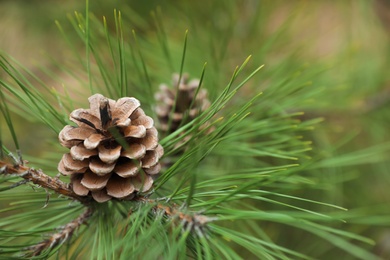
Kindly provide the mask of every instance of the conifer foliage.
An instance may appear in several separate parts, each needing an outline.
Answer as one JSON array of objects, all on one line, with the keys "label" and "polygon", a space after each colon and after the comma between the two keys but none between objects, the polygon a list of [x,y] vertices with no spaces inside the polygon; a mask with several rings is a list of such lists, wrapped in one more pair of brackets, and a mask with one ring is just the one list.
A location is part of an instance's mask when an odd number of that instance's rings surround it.
[{"label": "conifer foliage", "polygon": [[[1,156],[0,163],[0,258],[71,259],[309,259],[334,256],[333,250],[354,259],[378,259],[369,249],[374,240],[340,228],[346,221],[356,219],[359,214],[348,213],[345,208],[329,203],[329,197],[318,196],[329,186],[319,177],[340,166],[357,164],[361,158],[372,155],[372,150],[332,157],[321,150],[321,138],[313,131],[323,119],[314,114],[304,115],[303,111],[318,111],[308,106],[313,99],[320,100],[320,89],[312,85],[325,69],[322,65],[312,66],[301,63],[295,52],[281,55],[287,49],[276,40],[288,36],[284,25],[270,35],[264,26],[266,14],[261,5],[253,3],[246,13],[253,14],[253,20],[245,28],[236,23],[234,14],[239,11],[233,1],[221,1],[222,9],[216,10],[207,35],[207,19],[198,19],[199,25],[184,31],[180,39],[164,27],[163,11],[156,7],[150,17],[140,17],[130,5],[124,4],[121,11],[114,10],[113,16],[95,16],[86,0],[86,14],[77,12],[69,18],[67,25],[56,21],[59,33],[68,47],[65,60],[51,60],[55,69],[41,68],[42,74],[38,76],[6,53],[1,52],[0,65]],[[43,132],[46,140],[21,139],[19,128],[27,129],[29,124]],[[244,41],[255,53],[245,59],[240,47]],[[255,31],[263,42],[250,41]],[[182,15],[183,10],[170,4],[171,9]],[[388,150],[389,146],[380,146],[375,152]],[[241,40],[230,43],[229,39],[232,35]],[[270,68],[264,67],[263,61],[270,61]],[[274,55],[272,61],[267,58],[269,53]],[[297,235],[303,242],[295,243]],[[226,20],[227,27],[218,20]],[[174,15],[165,17],[169,21]]]}]

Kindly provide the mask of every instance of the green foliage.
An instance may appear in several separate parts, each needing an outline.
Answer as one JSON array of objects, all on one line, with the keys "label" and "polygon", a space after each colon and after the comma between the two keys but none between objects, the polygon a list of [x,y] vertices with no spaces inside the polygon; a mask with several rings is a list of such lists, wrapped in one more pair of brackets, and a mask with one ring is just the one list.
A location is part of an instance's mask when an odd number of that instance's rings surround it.
[{"label": "green foliage", "polygon": [[[68,48],[66,60],[52,59],[56,70],[42,69],[45,75],[61,82],[56,73],[70,77],[78,86],[64,83],[63,89],[52,87],[5,53],[1,53],[0,66],[5,76],[0,78],[1,96],[0,108],[14,143],[14,148],[8,143],[2,147],[4,151],[23,149],[14,126],[13,117],[18,116],[26,122],[35,122],[52,131],[44,142],[51,144],[44,152],[23,154],[30,166],[43,169],[46,174],[55,176],[57,164],[64,151],[56,141],[56,136],[64,125],[71,123],[67,117],[73,109],[86,106],[88,95],[100,93],[114,99],[124,96],[133,96],[140,100],[147,114],[154,115],[154,93],[160,83],[168,81],[174,72],[189,72],[191,76],[201,78],[201,87],[209,91],[213,104],[198,117],[160,140],[165,150],[165,158],[173,164],[162,172],[148,201],[122,202],[115,201],[93,205],[95,213],[69,240],[44,252],[41,258],[92,259],[181,259],[185,258],[208,259],[307,259],[343,256],[353,259],[379,259],[370,250],[375,241],[347,228],[345,224],[389,226],[389,220],[381,209],[371,215],[369,209],[347,211],[339,197],[332,197],[335,187],[355,178],[356,165],[366,167],[386,160],[390,147],[388,142],[363,149],[343,150],[351,139],[349,134],[333,143],[326,132],[331,126],[322,123],[322,107],[330,111],[347,105],[338,100],[347,98],[350,87],[340,91],[335,104],[328,88],[335,90],[335,75],[329,72],[329,61],[304,63],[299,51],[283,52],[290,39],[289,26],[297,16],[291,15],[275,32],[269,33],[266,27],[268,16],[278,5],[254,4],[246,21],[239,20],[237,15],[250,11],[241,9],[233,0],[222,4],[206,4],[209,8],[214,7],[215,16],[208,24],[206,8],[198,8],[199,12],[191,15],[185,4],[170,5],[163,10],[156,8],[148,18],[137,15],[136,6],[122,4],[121,9],[101,18],[92,13],[68,15],[73,32],[65,31],[70,26],[55,22]],[[0,179],[0,257],[19,258],[31,247],[84,212],[85,207],[32,184],[19,184],[20,177],[5,176]],[[355,83],[367,74],[356,75]],[[187,222],[180,214],[193,217]],[[250,38],[254,36],[262,40],[261,44]],[[171,20],[176,21],[177,28],[173,30]],[[237,27],[244,22],[246,30]],[[300,241],[301,246],[287,240]],[[218,19],[224,19],[225,23],[218,23]],[[166,214],[168,209],[175,213]]]}]

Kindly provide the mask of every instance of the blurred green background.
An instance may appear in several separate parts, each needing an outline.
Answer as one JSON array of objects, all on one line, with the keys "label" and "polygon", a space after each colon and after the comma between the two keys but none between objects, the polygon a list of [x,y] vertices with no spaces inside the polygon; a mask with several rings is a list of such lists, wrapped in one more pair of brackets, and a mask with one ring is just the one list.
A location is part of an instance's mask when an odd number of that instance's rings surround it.
[{"label": "blurred green background", "polygon": [[[316,189],[297,188],[295,192],[300,196],[338,205],[350,209],[350,216],[345,224],[340,224],[340,229],[348,230],[371,238],[378,243],[369,250],[385,258],[390,256],[390,154],[389,149],[390,129],[390,1],[349,0],[337,1],[318,0],[314,1],[255,1],[98,1],[90,2],[90,10],[99,21],[103,15],[113,21],[113,9],[121,10],[124,18],[126,30],[135,30],[138,36],[152,43],[157,41],[157,27],[162,24],[172,50],[172,59],[178,61],[181,53],[185,30],[189,29],[186,70],[198,76],[204,63],[208,61],[208,86],[223,84],[229,77],[235,67],[249,55],[253,55],[249,70],[265,63],[265,68],[257,79],[249,82],[241,98],[250,98],[259,90],[266,90],[271,85],[298,72],[306,73],[305,79],[316,91],[304,98],[294,99],[294,93],[284,95],[284,99],[291,98],[292,106],[278,109],[276,96],[270,95],[270,110],[303,111],[302,120],[321,117],[325,120],[313,130],[308,138],[313,141],[313,159],[322,159],[324,164],[301,174],[313,176],[316,181]],[[33,0],[1,0],[0,5],[0,49],[14,57],[44,80],[51,87],[61,90],[64,86],[71,90],[79,84],[56,68],[55,62],[70,62],[68,48],[54,21],[58,20],[67,34],[71,35],[75,32],[66,19],[75,11],[83,13],[85,9],[85,1]],[[277,243],[322,259],[343,259],[344,253],[330,246],[318,246],[310,235],[286,229],[273,231],[281,234]],[[24,121],[15,120],[23,153],[42,153],[48,145],[41,141],[49,131],[34,122],[28,122],[28,131]],[[154,82],[170,81],[170,68],[159,67],[156,63]],[[51,68],[56,75],[54,79],[42,72],[41,67]],[[144,45],[146,56],[154,56],[153,47]],[[153,19],[152,11],[158,19]],[[210,87],[210,93],[216,95]],[[81,43],[80,52],[84,51]]]}]

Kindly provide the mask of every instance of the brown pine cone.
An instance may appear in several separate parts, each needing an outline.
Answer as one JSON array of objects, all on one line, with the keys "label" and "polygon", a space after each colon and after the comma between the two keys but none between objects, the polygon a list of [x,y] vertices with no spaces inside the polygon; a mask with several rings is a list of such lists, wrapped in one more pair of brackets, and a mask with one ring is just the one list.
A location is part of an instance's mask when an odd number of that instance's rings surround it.
[{"label": "brown pine cone", "polygon": [[[156,108],[156,113],[160,123],[161,130],[168,134],[177,130],[182,125],[191,121],[210,106],[210,102],[207,98],[207,90],[201,89],[195,98],[196,91],[199,85],[199,80],[197,79],[189,80],[188,74],[183,75],[179,85],[179,74],[174,74],[172,82],[173,89],[164,84],[160,85],[160,91],[156,93],[155,98],[159,104]],[[174,104],[175,106],[174,111],[173,111]],[[175,103],[175,97],[176,99],[176,106]]]},{"label": "brown pine cone", "polygon": [[68,125],[63,128],[59,135],[60,144],[70,149],[70,153],[64,154],[58,166],[58,170],[64,175],[70,175],[73,191],[80,196],[87,196],[91,192],[93,198],[99,202],[104,202],[113,198],[131,200],[137,192],[145,192],[151,189],[153,184],[153,176],[157,175],[161,168],[159,161],[163,154],[163,148],[158,143],[158,133],[153,124],[153,119],[146,115],[140,107],[140,102],[132,97],[121,98],[116,101],[106,98],[99,93],[89,97],[90,109],[76,109],[70,115],[70,120],[77,124],[76,127]]}]

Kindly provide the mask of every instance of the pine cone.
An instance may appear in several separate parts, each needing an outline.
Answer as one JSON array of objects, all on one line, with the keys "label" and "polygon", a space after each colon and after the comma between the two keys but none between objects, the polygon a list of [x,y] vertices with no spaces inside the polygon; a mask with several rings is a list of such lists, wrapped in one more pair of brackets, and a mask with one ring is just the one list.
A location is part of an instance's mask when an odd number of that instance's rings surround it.
[{"label": "pine cone", "polygon": [[[179,85],[179,74],[174,74],[172,82],[173,90],[164,84],[160,85],[160,91],[156,93],[155,98],[160,104],[156,107],[156,111],[160,124],[161,130],[167,133],[171,133],[177,130],[179,126],[189,122],[196,118],[199,114],[210,106],[210,102],[207,98],[207,90],[201,89],[195,98],[196,91],[199,85],[199,79],[195,79],[189,81],[188,73],[183,75]],[[176,104],[172,115],[171,115],[173,107],[175,103],[175,97],[177,102]],[[174,89],[178,89],[177,93]]]},{"label": "pine cone", "polygon": [[146,115],[140,107],[140,102],[132,97],[121,98],[116,101],[106,98],[99,93],[89,97],[90,109],[76,109],[70,115],[70,120],[77,124],[76,127],[68,125],[63,128],[59,135],[60,144],[70,149],[70,153],[64,154],[58,166],[58,170],[64,175],[70,175],[73,191],[80,196],[87,196],[91,192],[93,198],[99,202],[109,201],[112,197],[119,199],[132,199],[137,192],[146,192],[152,188],[153,177],[157,175],[161,168],[159,161],[163,154],[163,148],[158,143],[157,131],[153,124],[153,119]]}]

